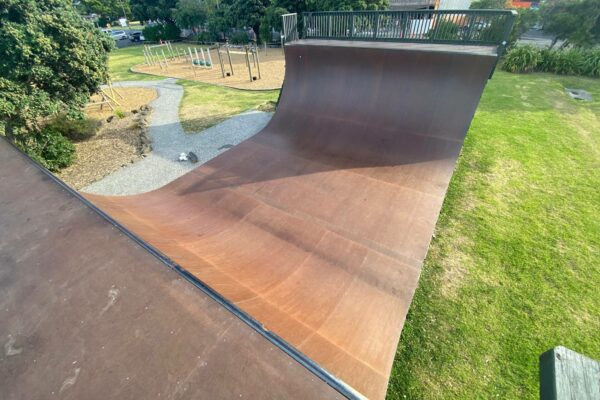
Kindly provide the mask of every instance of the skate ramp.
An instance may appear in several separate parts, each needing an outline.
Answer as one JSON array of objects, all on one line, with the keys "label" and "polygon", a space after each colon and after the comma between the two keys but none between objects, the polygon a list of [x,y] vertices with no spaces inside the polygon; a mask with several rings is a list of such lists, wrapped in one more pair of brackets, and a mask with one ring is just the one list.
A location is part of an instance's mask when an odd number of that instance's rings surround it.
[{"label": "skate ramp", "polygon": [[298,41],[286,47],[286,77],[278,110],[264,131],[162,188],[142,195],[123,197],[87,196],[93,203],[271,330],[311,359],[367,397],[377,399],[384,398],[396,347],[452,172],[464,138],[496,58],[494,48],[488,47],[330,41]]},{"label": "skate ramp", "polygon": [[231,311],[223,301],[172,268],[137,241],[87,204],[75,193],[0,137],[0,309],[0,396],[3,400],[42,399],[239,399],[344,398],[331,385],[316,375],[246,321],[244,316]]}]

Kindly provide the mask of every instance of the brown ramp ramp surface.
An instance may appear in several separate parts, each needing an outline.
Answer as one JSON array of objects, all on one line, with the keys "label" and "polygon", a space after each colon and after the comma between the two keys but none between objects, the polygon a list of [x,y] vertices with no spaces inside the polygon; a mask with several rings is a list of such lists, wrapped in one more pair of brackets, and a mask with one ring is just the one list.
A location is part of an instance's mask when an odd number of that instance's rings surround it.
[{"label": "brown ramp ramp surface", "polygon": [[280,104],[270,124],[257,135],[157,191],[129,197],[88,196],[94,203],[251,315],[316,362],[366,396],[377,399],[384,398],[398,340],[452,172],[464,138],[496,57],[492,48],[350,42],[300,41],[286,47],[286,78]]},{"label": "brown ramp ramp surface", "polygon": [[0,396],[1,400],[74,399],[261,399],[316,398],[341,399],[342,395],[306,368],[208,293],[162,262],[139,243],[126,235],[39,167],[0,137]]}]

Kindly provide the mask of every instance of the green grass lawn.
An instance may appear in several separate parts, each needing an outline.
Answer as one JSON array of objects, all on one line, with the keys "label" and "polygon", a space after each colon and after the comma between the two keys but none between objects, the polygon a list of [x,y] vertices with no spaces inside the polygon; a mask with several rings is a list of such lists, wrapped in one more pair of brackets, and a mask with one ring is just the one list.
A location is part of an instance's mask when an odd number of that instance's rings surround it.
[{"label": "green grass lawn", "polygon": [[[558,344],[600,360],[600,80],[566,77],[544,74],[516,75],[497,72],[486,89],[468,135],[451,184],[400,342],[388,393],[388,399],[509,399],[538,399],[538,356]],[[571,100],[563,87],[582,88],[592,93],[596,101],[589,103]]]},{"label": "green grass lawn", "polygon": [[197,132],[221,122],[231,116],[248,110],[267,107],[278,99],[279,90],[265,91],[247,91],[190,81],[181,80],[177,82],[184,87],[184,96],[180,108],[180,118],[184,130],[189,133]]}]

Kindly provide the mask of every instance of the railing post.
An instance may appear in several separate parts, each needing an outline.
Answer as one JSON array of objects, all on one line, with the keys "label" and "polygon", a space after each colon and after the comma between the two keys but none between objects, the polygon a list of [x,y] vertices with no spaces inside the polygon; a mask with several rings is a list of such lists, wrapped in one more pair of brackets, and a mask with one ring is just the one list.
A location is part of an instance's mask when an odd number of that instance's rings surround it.
[{"label": "railing post", "polygon": [[352,13],[351,16],[351,22],[350,33],[350,37],[353,38],[354,34],[354,13]]},{"label": "railing post", "polygon": [[379,21],[379,13],[376,14],[376,15],[374,27],[373,39],[376,40],[377,38],[378,29]]}]

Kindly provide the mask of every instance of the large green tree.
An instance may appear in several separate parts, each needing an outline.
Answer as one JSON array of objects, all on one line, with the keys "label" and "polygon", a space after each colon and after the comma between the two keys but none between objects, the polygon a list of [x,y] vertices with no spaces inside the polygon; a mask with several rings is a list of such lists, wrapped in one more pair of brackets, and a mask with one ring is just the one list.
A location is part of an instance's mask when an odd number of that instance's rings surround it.
[{"label": "large green tree", "polygon": [[124,16],[126,17],[131,15],[130,0],[80,0],[80,5],[84,10],[85,12],[94,13],[113,19]]},{"label": "large green tree", "polygon": [[206,23],[208,12],[207,8],[208,6],[203,0],[178,0],[173,15],[175,22],[180,28],[189,29],[196,28]]},{"label": "large green tree", "polygon": [[4,128],[5,134],[13,139],[35,133],[45,118],[58,113],[66,113],[73,116],[80,115],[91,94],[97,91],[100,85],[108,79],[107,54],[113,44],[111,39],[101,33],[88,22],[84,21],[73,7],[70,0],[0,0],[0,123]]},{"label": "large green tree", "polygon": [[173,13],[177,5],[177,0],[130,0],[132,13],[135,18],[141,21],[158,20],[165,22],[173,22]]},{"label": "large green tree", "polygon": [[389,4],[388,0],[311,0],[309,7],[309,11],[343,11],[366,10],[384,10],[388,8]]},{"label": "large green tree", "polygon": [[543,6],[541,16],[545,32],[555,35],[552,47],[559,40],[564,40],[563,46],[572,45],[578,47],[589,47],[600,43],[600,1],[596,0],[549,0]]}]

